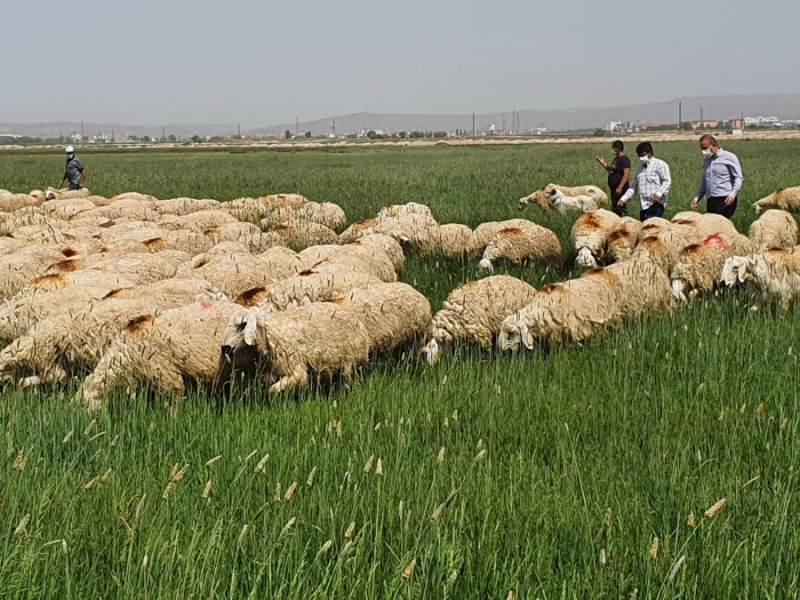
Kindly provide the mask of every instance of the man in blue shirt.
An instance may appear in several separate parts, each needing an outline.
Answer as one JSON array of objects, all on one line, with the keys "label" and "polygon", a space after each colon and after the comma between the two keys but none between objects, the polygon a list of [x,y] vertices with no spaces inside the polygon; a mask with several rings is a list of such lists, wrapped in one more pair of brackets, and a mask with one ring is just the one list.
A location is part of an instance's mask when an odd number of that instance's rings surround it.
[{"label": "man in blue shirt", "polygon": [[60,190],[65,181],[69,181],[69,190],[79,190],[84,187],[87,174],[87,170],[83,162],[75,155],[73,146],[69,146],[65,149],[67,158],[65,171],[61,181],[58,186]]},{"label": "man in blue shirt", "polygon": [[733,153],[721,149],[713,135],[703,135],[700,140],[701,151],[704,157],[704,169],[702,181],[699,189],[691,204],[692,210],[697,210],[699,203],[706,195],[707,199],[707,212],[722,215],[730,219],[735,212],[738,200],[738,195],[744,182],[743,174],[739,160]]}]

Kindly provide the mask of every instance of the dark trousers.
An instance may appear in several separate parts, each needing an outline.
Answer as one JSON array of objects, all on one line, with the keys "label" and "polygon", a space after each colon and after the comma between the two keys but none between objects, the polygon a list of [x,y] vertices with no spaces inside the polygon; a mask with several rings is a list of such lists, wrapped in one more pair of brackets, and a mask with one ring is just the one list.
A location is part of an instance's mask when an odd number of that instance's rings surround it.
[{"label": "dark trousers", "polygon": [[651,218],[658,217],[662,217],[664,213],[665,208],[663,203],[653,203],[648,209],[640,211],[640,220],[643,222]]},{"label": "dark trousers", "polygon": [[621,198],[628,189],[628,185],[624,186],[622,193],[618,194],[616,192],[616,185],[610,185],[610,200],[612,211],[616,214],[621,217],[627,216],[627,205],[619,206],[618,207],[618,203]]},{"label": "dark trousers", "polygon": [[709,197],[707,200],[707,213],[719,214],[729,219],[734,215],[738,204],[738,197],[734,199],[734,201],[730,206],[726,206],[725,203],[727,197]]},{"label": "dark trousers", "polygon": [[71,191],[75,190],[79,190],[80,188],[78,184],[70,183],[68,189]]}]

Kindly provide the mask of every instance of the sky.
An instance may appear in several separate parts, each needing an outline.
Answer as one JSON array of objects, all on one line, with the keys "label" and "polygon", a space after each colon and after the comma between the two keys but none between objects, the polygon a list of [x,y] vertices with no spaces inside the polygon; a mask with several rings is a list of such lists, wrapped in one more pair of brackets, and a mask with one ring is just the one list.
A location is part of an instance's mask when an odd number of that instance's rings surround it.
[{"label": "sky", "polygon": [[140,0],[125,2],[102,0],[7,0],[0,33],[0,123],[75,121],[138,124],[238,123],[254,127],[360,112],[459,114],[505,110],[611,106],[663,101],[683,96],[742,94],[799,94],[798,60],[800,56],[800,2],[728,0],[721,2],[674,0],[632,2],[503,0],[476,2],[468,0],[316,0],[216,0]]}]

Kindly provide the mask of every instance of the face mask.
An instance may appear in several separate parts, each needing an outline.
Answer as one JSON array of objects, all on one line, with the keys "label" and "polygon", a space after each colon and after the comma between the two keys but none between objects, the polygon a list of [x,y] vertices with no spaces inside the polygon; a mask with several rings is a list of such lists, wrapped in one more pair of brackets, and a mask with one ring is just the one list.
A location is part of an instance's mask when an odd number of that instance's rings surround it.
[{"label": "face mask", "polygon": [[639,160],[642,165],[647,165],[649,162],[650,158],[647,156],[641,156],[640,155]]},{"label": "face mask", "polygon": [[713,154],[713,152],[709,149],[702,149],[701,152],[704,158],[708,158],[712,156]]}]

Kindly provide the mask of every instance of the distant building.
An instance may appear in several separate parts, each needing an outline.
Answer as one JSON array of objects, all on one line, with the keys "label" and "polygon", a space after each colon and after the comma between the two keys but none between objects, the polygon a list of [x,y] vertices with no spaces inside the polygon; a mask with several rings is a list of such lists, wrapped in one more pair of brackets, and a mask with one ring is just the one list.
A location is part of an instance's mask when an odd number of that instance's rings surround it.
[{"label": "distant building", "polygon": [[612,132],[616,131],[621,124],[621,121],[606,121],[602,127],[603,131],[608,132]]},{"label": "distant building", "polygon": [[741,118],[734,118],[729,121],[729,125],[731,129],[736,129],[741,130],[745,128],[745,119]]},{"label": "distant building", "polygon": [[719,127],[719,122],[717,120],[705,119],[700,119],[702,120],[691,121],[692,129],[710,129]]},{"label": "distant building", "polygon": [[484,135],[491,136],[502,136],[505,132],[501,129],[496,128],[494,124],[492,124],[485,130]]},{"label": "distant building", "polygon": [[745,117],[744,121],[746,126],[767,127],[781,127],[782,125],[781,121],[776,117],[772,116],[766,117]]}]

